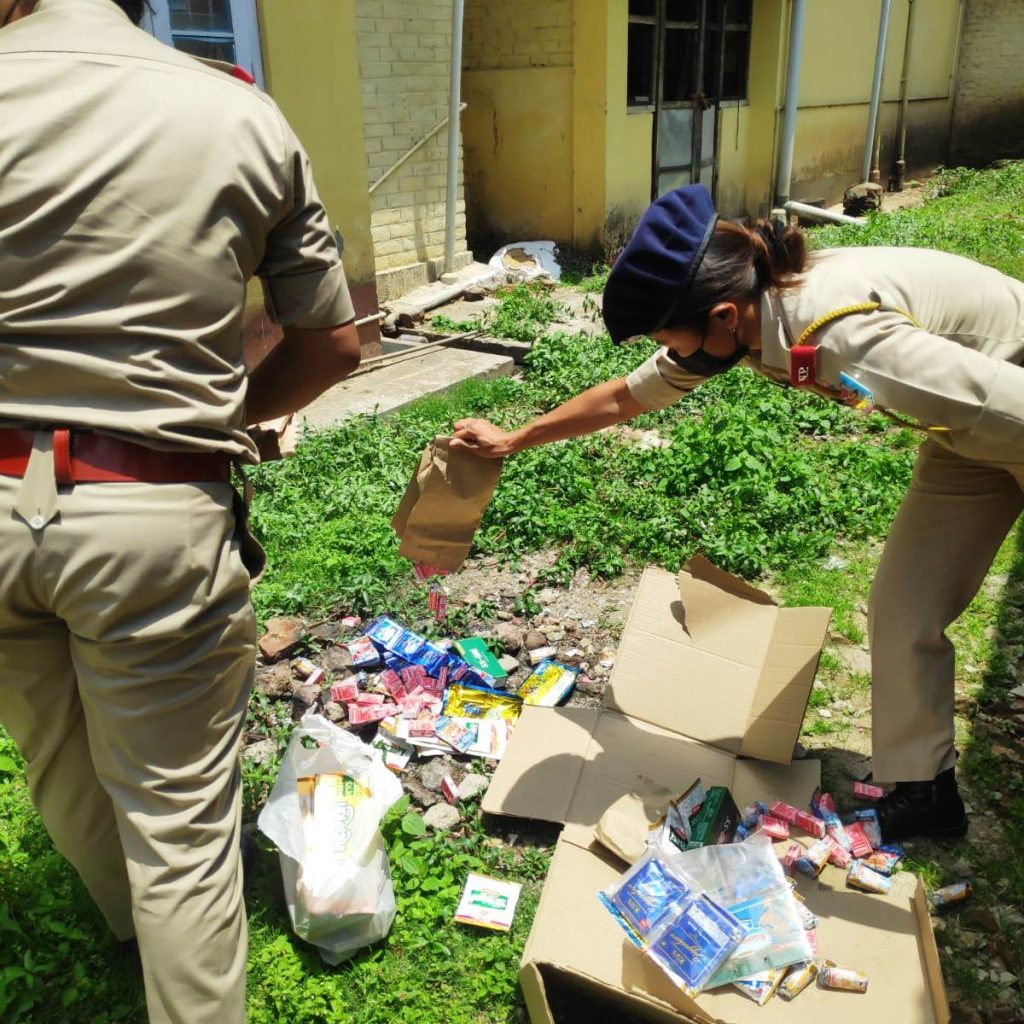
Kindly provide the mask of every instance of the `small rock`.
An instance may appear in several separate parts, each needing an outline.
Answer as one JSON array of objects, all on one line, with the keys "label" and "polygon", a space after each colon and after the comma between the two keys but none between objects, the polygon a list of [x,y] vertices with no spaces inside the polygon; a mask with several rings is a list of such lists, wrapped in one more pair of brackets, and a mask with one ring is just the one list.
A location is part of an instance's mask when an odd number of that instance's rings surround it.
[{"label": "small rock", "polygon": [[958,858],[953,865],[953,872],[957,875],[963,878],[969,878],[973,872],[973,865],[965,858]]},{"label": "small rock", "polygon": [[335,724],[339,724],[345,722],[347,717],[344,705],[333,701],[327,701],[323,706],[322,713],[327,720]]},{"label": "small rock", "polygon": [[325,654],[325,660],[327,669],[333,674],[348,673],[352,668],[352,657],[346,646],[338,645],[328,649]]},{"label": "small rock", "polygon": [[501,656],[499,659],[499,663],[504,671],[509,674],[519,671],[520,664],[517,658],[507,654]]},{"label": "small rock", "polygon": [[817,714],[820,718],[827,719],[832,719],[832,712],[828,709],[823,708],[818,710]]},{"label": "small rock", "polygon": [[547,639],[551,642],[558,642],[565,638],[565,630],[560,628],[546,630]]},{"label": "small rock", "polygon": [[839,711],[850,711],[853,709],[853,705],[851,701],[843,699],[837,699],[832,702],[832,709]]},{"label": "small rock", "polygon": [[320,687],[314,686],[300,685],[294,689],[292,696],[292,721],[298,721],[315,705],[320,695]]},{"label": "small rock", "polygon": [[593,628],[596,624],[596,620],[588,619],[582,619],[580,622],[581,627],[585,629]]},{"label": "small rock", "polygon": [[423,816],[425,824],[436,831],[445,832],[454,828],[461,822],[461,816],[457,808],[446,803],[440,802],[430,807]]},{"label": "small rock", "polygon": [[498,610],[495,615],[499,621],[506,622],[511,621],[514,617],[512,612],[505,610]]},{"label": "small rock", "polygon": [[548,642],[546,635],[538,630],[528,630],[523,639],[523,645],[527,651],[530,651],[547,646]]},{"label": "small rock", "polygon": [[419,774],[421,783],[428,789],[434,792],[440,792],[442,779],[451,772],[451,766],[445,757],[434,757],[421,770]]},{"label": "small rock", "polygon": [[976,904],[967,907],[960,913],[959,918],[962,927],[990,934],[998,933],[1000,929],[998,920],[990,908]]},{"label": "small rock", "polygon": [[997,981],[1000,985],[1005,986],[1014,985],[1017,980],[1017,976],[1010,972],[1005,970],[998,973]]},{"label": "small rock", "polygon": [[257,690],[269,697],[279,699],[291,696],[292,686],[292,675],[290,665],[286,662],[279,662],[271,666],[257,668],[255,685]]},{"label": "small rock", "polygon": [[486,776],[474,773],[466,775],[459,784],[460,799],[468,801],[477,797],[485,793],[490,784],[490,780]]},{"label": "small rock", "polygon": [[413,776],[403,777],[403,785],[414,801],[424,808],[429,808],[438,803],[441,799],[440,794],[427,789],[420,781]]},{"label": "small rock", "polygon": [[577,690],[581,693],[587,696],[600,698],[604,693],[606,684],[602,681],[597,680],[585,675],[581,675],[577,681]]},{"label": "small rock", "polygon": [[834,555],[830,555],[823,563],[821,568],[825,571],[837,571],[847,568],[847,562],[843,559]]},{"label": "small rock", "polygon": [[494,628],[494,634],[504,651],[510,654],[515,654],[522,648],[524,640],[522,631],[513,624],[506,622],[501,622]]},{"label": "small rock", "polygon": [[265,624],[266,631],[259,639],[259,646],[262,656],[269,661],[274,661],[294,648],[301,638],[303,631],[303,624],[299,619],[283,617],[276,617],[267,620]]},{"label": "small rock", "polygon": [[551,588],[543,588],[537,595],[538,602],[543,606],[549,605],[557,599],[558,595],[557,591]]},{"label": "small rock", "polygon": [[462,604],[469,606],[480,604],[482,599],[480,595],[474,591],[470,591],[464,595],[461,599]]},{"label": "small rock", "polygon": [[277,745],[272,739],[264,739],[245,747],[242,753],[243,758],[257,764],[268,765],[273,763],[277,755]]}]

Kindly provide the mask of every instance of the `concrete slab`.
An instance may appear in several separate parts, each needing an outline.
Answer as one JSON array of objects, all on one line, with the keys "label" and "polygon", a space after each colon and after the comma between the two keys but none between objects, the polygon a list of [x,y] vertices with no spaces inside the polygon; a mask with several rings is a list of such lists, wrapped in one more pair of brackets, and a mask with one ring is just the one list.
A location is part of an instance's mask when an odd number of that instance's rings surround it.
[{"label": "concrete slab", "polygon": [[373,412],[386,413],[398,410],[425,396],[443,393],[466,379],[484,379],[512,375],[516,363],[509,356],[437,346],[415,357],[360,374],[331,388],[298,414],[297,419],[306,430],[320,430],[330,427],[351,416]]}]

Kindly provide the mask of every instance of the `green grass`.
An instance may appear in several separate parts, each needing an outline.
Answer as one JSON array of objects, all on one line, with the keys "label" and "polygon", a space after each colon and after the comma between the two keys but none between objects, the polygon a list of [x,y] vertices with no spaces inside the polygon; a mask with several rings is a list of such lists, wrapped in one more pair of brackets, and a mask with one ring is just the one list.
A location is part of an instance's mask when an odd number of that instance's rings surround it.
[{"label": "green grass", "polygon": [[952,169],[939,173],[932,187],[933,200],[920,208],[872,216],[866,226],[828,227],[813,231],[812,238],[813,247],[894,245],[933,248],[960,254],[990,265],[1013,277],[1024,278],[1024,162],[1013,162],[994,170]]},{"label": "green grass", "polygon": [[[852,643],[863,642],[858,605],[864,602],[876,551],[869,542],[884,535],[908,479],[917,439],[911,434],[738,370],[713,381],[669,410],[640,417],[637,424],[672,440],[670,449],[643,450],[608,434],[534,450],[510,460],[477,539],[477,550],[511,560],[542,547],[560,552],[553,576],[563,578],[580,565],[607,576],[646,560],[674,568],[697,550],[750,579],[770,573],[789,604],[832,604],[834,631]],[[433,1023],[441,1006],[450,1024],[506,1024],[522,1013],[515,975],[548,860],[544,849],[498,847],[470,806],[464,831],[447,839],[428,836],[405,808],[392,813],[385,828],[400,911],[390,938],[338,968],[324,968],[316,954],[290,934],[274,853],[264,852],[251,892],[250,1017],[251,1022]],[[425,613],[425,589],[411,581],[408,563],[399,558],[389,520],[423,446],[462,416],[487,416],[509,427],[639,363],[651,349],[614,347],[606,339],[560,334],[535,344],[522,379],[471,383],[387,418],[365,417],[304,441],[295,459],[256,471],[255,522],[268,547],[271,568],[255,593],[257,612],[390,611],[414,618]],[[30,807],[18,756],[0,732],[0,1019],[11,1024],[140,1024],[145,1019],[140,986],[131,971],[115,962],[113,941],[77,879],[52,847]],[[854,229],[826,229],[814,235],[814,245],[911,244],[951,249],[1023,277],[1024,164],[984,172],[946,172],[933,203]],[[1005,593],[985,589],[954,629],[962,681],[987,719],[997,720],[1008,706],[1007,689],[1024,649],[1024,549],[1014,537],[1004,545],[995,570],[1009,575]],[[999,815],[1000,841],[958,846],[973,860],[982,905],[1024,905],[1024,791],[998,747],[1007,741],[994,726],[985,734],[965,727],[963,766],[977,803]],[[465,872],[475,867],[526,883],[523,902],[510,937],[471,931],[450,922]],[[544,288],[522,286],[501,298],[501,330],[531,340],[555,320],[560,310]],[[939,933],[952,995],[980,1006],[994,998],[993,985],[977,979],[955,927]],[[832,655],[824,657],[811,707],[864,691],[866,678],[850,676]],[[952,880],[950,854],[923,844],[912,866],[932,886]],[[274,776],[272,767],[245,769],[246,814],[252,817]],[[282,741],[290,726],[257,698],[251,709],[252,725]],[[809,715],[808,730],[841,746],[847,724]],[[1024,970],[1020,928],[1004,937],[1011,970]],[[603,271],[588,265],[576,284],[599,291]],[[827,571],[822,563],[833,552],[848,561],[842,571]],[[537,612],[536,600],[527,592],[522,609]]]}]

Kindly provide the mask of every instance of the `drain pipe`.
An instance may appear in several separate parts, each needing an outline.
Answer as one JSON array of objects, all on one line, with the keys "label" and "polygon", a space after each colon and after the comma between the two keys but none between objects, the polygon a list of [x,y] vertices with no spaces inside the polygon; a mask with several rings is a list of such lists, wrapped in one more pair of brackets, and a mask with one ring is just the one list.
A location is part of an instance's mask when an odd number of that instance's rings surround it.
[{"label": "drain pipe", "polygon": [[861,182],[867,182],[871,171],[875,134],[878,121],[884,63],[891,5],[891,0],[882,0],[879,29],[866,140],[862,169]]},{"label": "drain pipe", "polygon": [[454,273],[456,235],[460,133],[461,75],[464,11],[464,0],[453,0],[448,135],[446,222],[444,273]]},{"label": "drain pipe", "polygon": [[781,142],[779,152],[774,201],[773,220],[790,198],[790,194],[797,113],[797,105],[800,67],[802,56],[805,5],[804,0],[793,0],[791,12],[789,43],[787,57],[787,77]]},{"label": "drain pipe", "polygon": [[784,204],[784,212],[789,215],[795,215],[803,219],[826,223],[831,223],[845,225],[863,225],[867,223],[865,219],[837,213],[796,201],[789,201]]},{"label": "drain pipe", "polygon": [[897,127],[897,151],[894,169],[893,191],[903,192],[906,167],[905,156],[906,134],[906,124],[909,100],[909,75],[916,11],[915,0],[908,0],[908,15],[900,87],[900,103]]}]

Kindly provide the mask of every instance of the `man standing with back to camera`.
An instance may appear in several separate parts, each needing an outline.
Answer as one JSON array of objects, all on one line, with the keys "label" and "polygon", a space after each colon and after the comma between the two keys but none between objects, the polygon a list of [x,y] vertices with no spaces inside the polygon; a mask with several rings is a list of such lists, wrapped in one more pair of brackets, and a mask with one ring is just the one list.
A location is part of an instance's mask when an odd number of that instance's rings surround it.
[{"label": "man standing with back to camera", "polygon": [[[230,460],[258,461],[245,426],[295,411],[358,366],[359,348],[342,264],[304,152],[276,106],[240,70],[234,77],[163,45],[138,28],[145,0],[0,0],[0,562],[0,721],[23,754],[31,796],[58,850],[73,864],[119,940],[138,937],[150,1019],[155,1024],[237,1024],[245,1019],[246,925],[241,889],[239,747],[253,674],[255,625],[229,477]],[[261,276],[271,316],[283,326],[284,341],[247,379],[240,332],[246,281]]]}]

